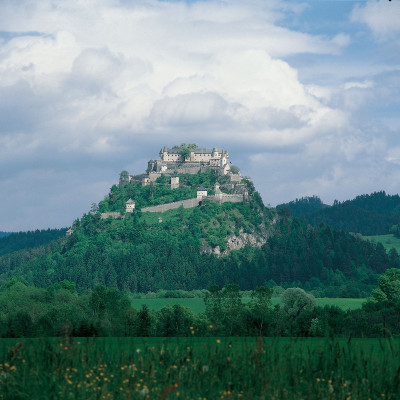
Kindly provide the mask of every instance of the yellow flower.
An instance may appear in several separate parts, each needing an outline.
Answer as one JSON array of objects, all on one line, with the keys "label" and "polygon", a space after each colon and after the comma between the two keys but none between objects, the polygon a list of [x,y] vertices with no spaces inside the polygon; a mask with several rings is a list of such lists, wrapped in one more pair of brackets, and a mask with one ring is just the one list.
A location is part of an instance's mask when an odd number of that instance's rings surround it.
[{"label": "yellow flower", "polygon": [[220,341],[222,340],[218,339],[215,341],[219,344],[222,342]]}]

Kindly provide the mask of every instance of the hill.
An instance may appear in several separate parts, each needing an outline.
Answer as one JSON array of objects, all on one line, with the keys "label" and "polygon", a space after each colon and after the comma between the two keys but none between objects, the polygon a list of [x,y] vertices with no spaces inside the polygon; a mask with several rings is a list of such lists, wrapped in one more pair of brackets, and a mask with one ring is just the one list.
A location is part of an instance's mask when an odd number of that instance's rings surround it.
[{"label": "hill", "polygon": [[66,228],[62,229],[55,229],[39,230],[23,232],[8,233],[2,236],[0,234],[0,255],[4,255],[10,253],[23,249],[27,249],[41,246],[45,244],[55,240],[61,237],[64,237],[67,229]]},{"label": "hill", "polygon": [[8,236],[8,235],[11,233],[7,232],[0,231],[0,238]]},{"label": "hill", "polygon": [[[217,180],[233,191],[231,184],[223,181],[227,178],[210,171],[180,176],[182,190],[171,189],[169,176],[162,175],[151,185],[143,185],[137,182],[114,185],[107,196],[89,213],[75,221],[71,236],[31,250],[25,250],[0,257],[0,282],[14,275],[21,275],[37,286],[45,287],[65,279],[74,282],[79,293],[86,293],[99,284],[134,292],[155,291],[159,289],[204,289],[215,283],[221,287],[229,283],[238,283],[244,291],[263,284],[302,287],[320,296],[339,297],[366,297],[376,284],[377,276],[388,268],[400,265],[396,251],[388,255],[381,244],[364,241],[360,238],[327,226],[311,227],[300,219],[288,216],[280,210],[266,208],[250,180],[242,179],[239,184],[245,187],[249,195],[246,201],[218,203],[204,197],[197,207],[171,209],[165,212],[141,212],[143,208],[192,196],[200,184],[212,194]],[[137,206],[133,213],[124,213],[125,203],[134,196]],[[107,218],[109,212],[116,213]]]},{"label": "hill", "polygon": [[349,232],[360,233],[367,236],[388,234],[392,226],[400,223],[400,195],[387,195],[384,191],[380,191],[367,195],[361,195],[352,200],[341,202],[335,201],[332,206],[326,205],[316,196],[297,199],[288,203],[278,205],[277,209],[289,208],[293,215],[303,219],[311,225],[316,226],[322,223]]}]

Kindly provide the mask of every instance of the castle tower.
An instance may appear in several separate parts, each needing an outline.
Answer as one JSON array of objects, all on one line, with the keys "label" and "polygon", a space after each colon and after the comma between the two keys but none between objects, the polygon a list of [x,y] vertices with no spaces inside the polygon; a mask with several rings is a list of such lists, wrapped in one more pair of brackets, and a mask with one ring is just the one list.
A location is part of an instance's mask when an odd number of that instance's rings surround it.
[{"label": "castle tower", "polygon": [[131,199],[129,199],[126,203],[126,213],[132,213],[135,208],[135,201]]},{"label": "castle tower", "polygon": [[171,189],[175,189],[179,188],[179,176],[172,176],[171,179]]},{"label": "castle tower", "polygon": [[197,199],[202,199],[203,197],[207,197],[207,190],[202,186],[201,186],[197,188]]}]

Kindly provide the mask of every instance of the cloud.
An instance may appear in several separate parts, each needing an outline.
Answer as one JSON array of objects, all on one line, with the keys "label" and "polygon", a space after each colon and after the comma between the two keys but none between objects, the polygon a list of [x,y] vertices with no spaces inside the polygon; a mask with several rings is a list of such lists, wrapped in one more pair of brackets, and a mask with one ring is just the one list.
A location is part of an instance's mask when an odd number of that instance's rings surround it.
[{"label": "cloud", "polygon": [[393,39],[400,31],[400,26],[399,22],[400,18],[400,3],[396,1],[376,0],[373,0],[364,5],[357,5],[354,9],[351,15],[351,20],[354,22],[359,22],[367,25],[377,39],[382,40]]},{"label": "cloud", "polygon": [[[0,4],[0,24],[5,33],[0,35],[0,184],[9,188],[10,200],[2,199],[7,206],[0,213],[0,229],[24,229],[56,222],[54,202],[63,208],[63,225],[88,209],[93,201],[100,200],[123,168],[135,173],[144,171],[146,159],[156,157],[159,147],[184,142],[197,142],[201,145],[228,147],[236,163],[242,167],[249,163],[249,174],[254,176],[265,196],[277,199],[311,187],[313,183],[327,190],[342,182],[349,169],[347,163],[355,162],[362,157],[386,159],[385,147],[391,134],[376,143],[371,137],[375,132],[365,120],[367,134],[359,126],[360,113],[376,106],[377,98],[383,99],[388,93],[396,99],[398,95],[391,86],[396,79],[393,69],[366,67],[361,72],[336,66],[335,62],[343,62],[343,55],[357,38],[346,32],[336,31],[332,34],[313,33],[287,27],[286,18],[304,13],[307,5],[274,0],[177,2],[104,0],[100,1],[43,0],[39,2],[3,0]],[[328,84],[304,81],[292,60],[296,57],[311,57],[330,61],[326,75],[334,76]],[[43,195],[30,211],[25,211],[22,218],[11,217],[13,206],[26,210],[27,191],[18,187],[26,182]],[[352,19],[363,23],[373,2],[352,12]],[[257,160],[270,171],[268,180],[252,160]],[[45,222],[40,219],[40,203],[47,210]],[[295,168],[290,174],[285,168],[287,161]],[[274,185],[274,196],[266,189]],[[18,177],[9,180],[10,170]],[[376,146],[372,155],[368,153],[370,146]],[[321,72],[321,65],[317,63],[316,74]]]}]

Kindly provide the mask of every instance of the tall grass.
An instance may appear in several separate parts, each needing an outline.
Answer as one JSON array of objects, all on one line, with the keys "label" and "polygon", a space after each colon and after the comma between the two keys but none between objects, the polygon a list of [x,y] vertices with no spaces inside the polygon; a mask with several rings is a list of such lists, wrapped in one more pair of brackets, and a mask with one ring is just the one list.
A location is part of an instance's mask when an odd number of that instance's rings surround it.
[{"label": "tall grass", "polygon": [[26,340],[17,345],[18,340],[4,339],[0,341],[0,399],[21,399],[191,399],[195,400],[238,399],[252,400],[277,399],[335,399],[339,400],[400,399],[400,344],[398,340],[359,339],[350,341],[321,339],[300,339],[190,338],[186,339],[126,338],[86,339],[44,339]]}]

